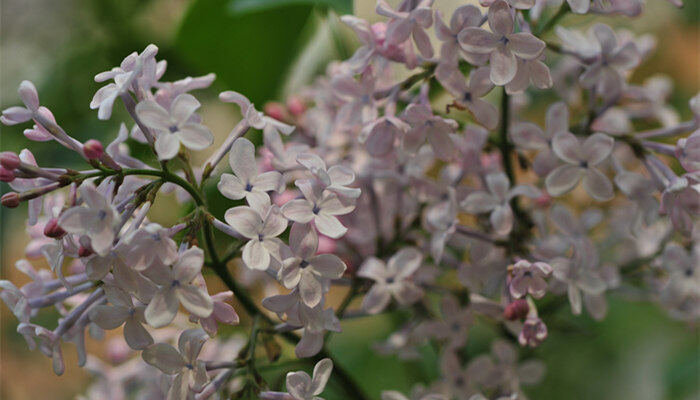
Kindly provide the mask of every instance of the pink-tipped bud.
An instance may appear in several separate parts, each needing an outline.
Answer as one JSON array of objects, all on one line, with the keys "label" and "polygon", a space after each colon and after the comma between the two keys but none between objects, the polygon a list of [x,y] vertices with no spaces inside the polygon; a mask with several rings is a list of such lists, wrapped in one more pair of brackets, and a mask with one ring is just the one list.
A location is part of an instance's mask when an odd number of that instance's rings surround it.
[{"label": "pink-tipped bud", "polygon": [[553,198],[547,193],[542,193],[539,197],[535,199],[535,202],[538,207],[545,208],[549,207],[552,203]]},{"label": "pink-tipped bud", "polygon": [[78,251],[79,258],[80,257],[87,257],[93,254],[93,251],[87,247],[83,246],[81,246]]},{"label": "pink-tipped bud", "polygon": [[508,305],[505,309],[503,315],[505,319],[510,320],[518,320],[523,318],[528,315],[529,309],[529,305],[525,299],[518,299]]},{"label": "pink-tipped bud", "polygon": [[20,165],[21,161],[18,155],[14,153],[10,152],[2,152],[0,155],[0,166],[9,170],[13,170],[17,169]]},{"label": "pink-tipped bud", "polygon": [[277,120],[281,121],[285,121],[286,111],[285,107],[283,104],[276,102],[270,102],[265,104],[264,109],[265,114]]},{"label": "pink-tipped bud", "polygon": [[44,235],[51,238],[58,239],[64,236],[67,233],[59,226],[57,218],[53,218],[47,222],[44,228]]},{"label": "pink-tipped bud", "polygon": [[104,149],[102,145],[99,141],[94,139],[90,139],[85,143],[83,147],[83,151],[86,157],[91,160],[95,160],[100,158],[104,154]]},{"label": "pink-tipped bud", "polygon": [[297,96],[292,96],[287,99],[287,107],[289,111],[293,116],[298,117],[302,115],[306,110],[306,106],[301,98]]},{"label": "pink-tipped bud", "polygon": [[13,181],[15,178],[13,171],[0,166],[0,181],[8,183]]},{"label": "pink-tipped bud", "polygon": [[20,197],[18,193],[14,192],[10,192],[5,194],[0,198],[0,203],[4,206],[8,208],[13,208],[17,207],[20,203]]}]

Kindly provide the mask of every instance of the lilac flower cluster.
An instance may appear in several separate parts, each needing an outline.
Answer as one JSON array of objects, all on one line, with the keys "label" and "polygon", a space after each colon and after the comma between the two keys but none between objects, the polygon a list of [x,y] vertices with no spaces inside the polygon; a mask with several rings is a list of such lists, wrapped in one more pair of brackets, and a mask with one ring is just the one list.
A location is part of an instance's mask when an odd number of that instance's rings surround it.
[{"label": "lilac flower cluster", "polygon": [[[90,105],[102,120],[111,118],[114,107],[124,107],[131,118],[107,146],[95,139],[82,143],[69,135],[44,105],[31,81],[21,82],[18,93],[24,105],[4,110],[1,120],[6,126],[34,122],[23,134],[31,141],[54,141],[79,155],[88,166],[81,170],[40,166],[29,149],[0,155],[0,178],[14,190],[2,195],[2,205],[11,208],[27,202],[30,241],[16,267],[32,281],[18,289],[11,281],[0,281],[0,296],[20,322],[16,330],[51,360],[56,374],[64,373],[63,343],[75,344],[79,362],[98,376],[84,398],[207,399],[230,393],[264,399],[319,399],[329,378],[336,379],[350,399],[368,398],[349,373],[332,362],[324,342],[332,332],[341,332],[341,321],[402,309],[411,317],[375,349],[380,353],[415,359],[428,341],[440,349],[439,380],[417,384],[410,397],[387,388],[382,399],[521,399],[524,386],[538,383],[545,371],[539,360],[518,361],[517,346],[536,347],[548,337],[547,313],[568,301],[573,315],[585,310],[596,320],[606,317],[606,294],[632,291],[663,306],[674,318],[697,321],[700,311],[700,94],[689,101],[693,118],[684,122],[666,102],[671,83],[659,75],[638,86],[627,82],[633,70],[652,53],[653,43],[598,23],[584,33],[556,26],[566,13],[638,15],[639,1],[568,0],[555,12],[546,0],[481,0],[481,7],[462,5],[448,19],[428,1],[403,0],[396,9],[379,0],[375,11],[386,19],[374,25],[351,15],[342,17],[362,43],[350,60],[329,64],[326,73],[284,104],[269,103],[261,113],[242,93],[222,92],[219,100],[237,105],[242,117],[218,146],[198,111],[202,104],[189,92],[210,87],[214,75],[162,82],[166,66],[154,45],[126,57],[120,66],[95,76],[97,82],[110,82],[97,91]],[[261,362],[274,365],[282,354],[277,339],[293,343],[295,357],[315,362],[313,374],[289,372],[285,392],[260,377]],[[173,193],[193,210],[175,226],[162,226],[148,219],[159,194]],[[492,352],[467,359],[463,349],[476,322],[493,325],[505,334],[492,342]],[[530,101],[530,86],[562,98],[547,107],[544,126],[520,118]],[[98,339],[120,326],[123,338],[111,343],[108,364],[85,352],[86,333]],[[218,327],[241,323],[231,299],[235,298],[245,311],[251,334],[243,341]],[[214,184],[232,206],[221,216],[212,215],[204,188]],[[37,315],[44,308],[54,308],[59,316],[54,328],[39,325]],[[210,294],[203,272],[212,271],[229,290]],[[145,144],[153,153],[142,160],[129,155],[130,141]],[[189,154],[209,150],[209,158],[200,166],[193,166]],[[335,310],[330,304],[330,290],[346,294]],[[228,264],[240,258],[242,268],[234,278]],[[251,294],[253,285],[268,295],[260,301]],[[37,269],[35,260],[44,257],[51,269]],[[258,149],[246,136],[263,135]]]}]

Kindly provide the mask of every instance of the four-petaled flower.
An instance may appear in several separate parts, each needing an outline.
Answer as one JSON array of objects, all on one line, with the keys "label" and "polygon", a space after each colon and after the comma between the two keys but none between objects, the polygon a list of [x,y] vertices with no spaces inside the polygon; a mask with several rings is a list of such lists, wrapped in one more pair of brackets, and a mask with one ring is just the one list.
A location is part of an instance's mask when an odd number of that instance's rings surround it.
[{"label": "four-petaled flower", "polygon": [[123,324],[124,326],[124,338],[129,346],[133,349],[143,349],[153,344],[153,338],[143,326],[145,305],[134,305],[131,296],[118,287],[105,285],[104,290],[110,305],[97,305],[90,312],[90,319],[100,327],[108,330],[115,329]]},{"label": "four-petaled flower", "polygon": [[269,267],[271,258],[279,259],[280,248],[283,244],[281,240],[277,238],[287,227],[287,221],[281,214],[279,207],[267,205],[265,209],[258,211],[246,206],[235,207],[228,210],[225,215],[226,222],[236,231],[249,240],[243,248],[242,257],[243,261],[248,268],[259,270],[265,270]]},{"label": "four-petaled flower", "polygon": [[288,373],[286,377],[286,387],[289,394],[296,400],[324,400],[317,396],[322,393],[332,372],[333,366],[333,362],[328,358],[324,358],[315,365],[312,378],[305,372],[301,371]]},{"label": "four-petaled flower", "polygon": [[423,296],[423,290],[410,280],[412,274],[421,266],[423,255],[415,248],[409,247],[401,250],[390,258],[387,263],[373,257],[365,261],[360,268],[357,276],[376,281],[363,300],[362,306],[364,310],[371,314],[376,314],[385,309],[393,296],[401,305],[412,304]]},{"label": "four-petaled flower", "polygon": [[521,298],[528,294],[538,299],[544,296],[547,288],[547,282],[543,279],[552,272],[552,268],[549,264],[542,262],[531,263],[526,260],[520,260],[513,266],[512,277],[509,287],[510,293],[514,298]]},{"label": "four-petaled flower", "polygon": [[184,93],[177,96],[167,110],[153,100],[144,100],[136,106],[136,114],[146,126],[154,130],[157,136],[155,142],[155,149],[160,160],[169,160],[177,155],[181,144],[192,150],[201,150],[212,144],[214,139],[213,133],[205,126],[198,122],[195,112],[201,104],[192,95]]},{"label": "four-petaled flower", "polygon": [[307,223],[313,221],[316,228],[320,233],[335,239],[339,238],[344,235],[347,229],[338,219],[337,216],[346,214],[352,211],[354,206],[345,201],[333,192],[323,192],[317,184],[310,180],[297,180],[295,183],[305,196],[305,199],[297,199],[289,201],[282,206],[282,211],[285,217],[292,221],[303,223]]}]

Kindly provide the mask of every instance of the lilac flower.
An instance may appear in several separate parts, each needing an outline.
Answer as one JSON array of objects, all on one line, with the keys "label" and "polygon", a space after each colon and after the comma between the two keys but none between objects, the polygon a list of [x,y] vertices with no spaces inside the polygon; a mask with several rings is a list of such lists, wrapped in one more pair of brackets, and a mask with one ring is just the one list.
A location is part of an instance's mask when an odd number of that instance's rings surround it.
[{"label": "lilac flower", "polygon": [[[47,181],[41,179],[17,178],[8,184],[14,191],[22,192],[42,187]],[[45,201],[40,197],[28,200],[28,224],[33,225],[37,223],[40,212],[41,213],[43,201]],[[31,151],[27,149],[23,149],[19,154],[19,158],[21,162],[31,166],[37,166],[35,158]]]},{"label": "lilac flower", "polygon": [[363,126],[367,123],[377,118],[377,110],[374,98],[375,84],[376,79],[371,69],[367,68],[360,76],[359,82],[353,76],[345,74],[334,76],[331,81],[331,85],[341,99],[345,101],[339,110],[336,116],[336,123],[342,129],[352,130],[357,126]]},{"label": "lilac flower", "polygon": [[490,79],[496,85],[505,85],[515,77],[518,67],[517,60],[533,60],[541,54],[545,47],[545,43],[531,34],[523,32],[513,34],[514,23],[510,8],[504,0],[498,0],[489,8],[488,21],[492,32],[480,28],[470,27],[461,31],[459,35],[459,41],[465,51],[480,54],[490,54]]},{"label": "lilac flower", "polygon": [[394,115],[393,108],[390,111],[388,106],[385,110],[385,115],[365,125],[362,129],[358,141],[365,144],[368,153],[374,157],[381,157],[385,156],[394,150],[396,140],[403,137],[410,128],[408,124]]},{"label": "lilac flower", "polygon": [[341,165],[335,165],[327,168],[325,162],[318,156],[311,153],[305,152],[299,154],[296,159],[298,163],[302,165],[313,174],[324,189],[345,197],[355,199],[359,197],[361,193],[361,189],[347,186],[355,181],[355,174],[351,169]]},{"label": "lilac flower", "polygon": [[509,285],[510,293],[514,298],[521,298],[525,296],[529,293],[533,297],[538,299],[543,297],[546,291],[547,284],[544,278],[552,272],[552,267],[548,264],[541,262],[530,263],[528,260],[519,260],[513,267],[513,276]]},{"label": "lilac flower", "polygon": [[40,111],[40,105],[38,95],[36,88],[32,82],[26,80],[21,82],[18,91],[18,93],[25,107],[11,107],[3,111],[0,120],[2,123],[9,126],[26,122],[32,119],[34,114]]},{"label": "lilac flower", "polygon": [[124,240],[125,245],[128,247],[128,251],[123,251],[124,255],[124,260],[129,266],[137,271],[142,271],[148,268],[156,261],[163,265],[171,265],[177,260],[178,256],[176,243],[170,236],[170,231],[155,223],[150,223],[130,233]]},{"label": "lilac flower", "polygon": [[377,0],[376,13],[391,18],[387,24],[386,41],[386,45],[397,45],[404,42],[412,37],[419,51],[425,58],[433,58],[433,49],[430,43],[430,40],[425,30],[431,26],[433,22],[431,6],[434,0],[421,0],[411,11],[396,11],[390,8],[385,0]]},{"label": "lilac flower", "polygon": [[[99,89],[95,94],[90,104],[90,109],[98,109],[98,118],[105,121],[111,117],[114,101],[119,97],[126,94],[130,91],[134,91],[138,86],[142,90],[148,90],[156,80],[157,70],[157,66],[155,59],[158,49],[155,45],[149,44],[141,54],[133,53],[126,57],[122,62],[120,67],[116,67],[109,71],[103,72],[95,76],[95,82],[102,82],[113,79],[115,83],[111,83]],[[142,94],[137,92],[137,97]],[[136,82],[138,85],[134,86]]]},{"label": "lilac flower", "polygon": [[565,164],[556,168],[547,175],[546,182],[547,191],[553,196],[560,196],[574,189],[582,179],[584,189],[594,200],[603,201],[609,200],[614,196],[612,184],[607,177],[594,167],[601,163],[611,154],[615,141],[610,137],[601,133],[595,133],[589,137],[581,144],[575,136],[568,132],[559,132],[553,137],[552,146],[554,152]]},{"label": "lilac flower", "polygon": [[87,236],[90,240],[90,245],[92,250],[99,255],[104,256],[111,250],[115,235],[114,229],[118,222],[118,213],[103,194],[99,192],[92,183],[86,182],[80,186],[79,191],[84,202],[84,206],[78,206],[70,208],[63,212],[59,219],[59,226],[69,233]]},{"label": "lilac flower", "polygon": [[304,195],[305,199],[297,199],[289,201],[282,206],[282,212],[286,218],[292,221],[303,223],[307,223],[313,221],[316,228],[320,233],[335,239],[343,236],[348,229],[338,220],[337,216],[346,214],[350,212],[354,209],[354,205],[349,204],[341,199],[334,193],[322,193],[319,186],[310,181],[302,180],[294,182]]},{"label": "lilac flower", "polygon": [[212,296],[213,306],[212,314],[208,317],[204,318],[200,318],[192,315],[189,319],[194,322],[198,320],[201,326],[212,339],[216,335],[219,323],[223,324],[232,325],[239,323],[239,317],[235,310],[227,301],[230,301],[233,297],[233,293],[230,291],[224,291],[216,294]]},{"label": "lilac flower", "polygon": [[700,215],[700,201],[697,200],[700,196],[700,184],[693,180],[690,174],[690,175],[673,178],[667,184],[662,194],[660,212],[669,216],[675,228],[682,233],[688,235],[692,230],[694,217]]},{"label": "lilac flower", "polygon": [[456,149],[452,140],[449,135],[455,132],[458,128],[457,122],[453,120],[434,115],[430,107],[425,104],[414,104],[408,106],[405,111],[405,119],[411,126],[410,130],[406,133],[404,141],[404,146],[413,151],[417,150],[427,139],[437,157],[445,161],[451,160],[456,154]]},{"label": "lilac flower", "polygon": [[507,177],[504,173],[493,173],[486,176],[486,184],[489,192],[476,192],[471,194],[461,203],[461,207],[470,213],[490,213],[490,221],[495,233],[502,236],[508,234],[512,230],[513,224],[513,211],[510,205],[510,201],[515,197],[521,195],[533,198],[540,196],[540,192],[531,186],[525,185],[518,185],[509,190],[510,183]]},{"label": "lilac flower", "polygon": [[130,347],[136,350],[143,349],[153,344],[153,339],[146,329],[141,325],[145,322],[144,315],[144,311],[146,307],[141,305],[135,306],[130,295],[117,287],[109,286],[104,286],[104,290],[110,305],[97,305],[90,310],[90,319],[103,329],[112,330],[124,324],[124,338]]},{"label": "lilac flower", "polygon": [[315,365],[312,378],[305,372],[301,371],[295,372],[291,372],[286,375],[286,386],[287,390],[294,400],[324,400],[317,396],[322,393],[327,383],[332,371],[333,363],[330,358],[324,358]]},{"label": "lilac flower", "polygon": [[531,60],[518,59],[517,71],[512,80],[505,85],[506,93],[513,94],[521,92],[527,89],[530,84],[539,89],[543,89],[552,88],[553,82],[548,66],[543,62],[545,57],[541,56]]},{"label": "lilac flower", "polygon": [[436,70],[436,78],[445,88],[456,97],[456,103],[461,106],[466,107],[472,114],[477,122],[489,129],[493,129],[497,126],[499,113],[497,108],[492,104],[480,98],[488,93],[494,87],[489,78],[489,68],[483,67],[472,71],[467,84],[459,69],[453,66],[442,64]]},{"label": "lilac flower", "polygon": [[284,133],[282,134],[288,135],[295,129],[294,127],[281,122],[275,119],[265,115],[261,112],[257,111],[252,103],[244,96],[239,93],[232,91],[221,92],[219,96],[220,100],[224,102],[235,103],[241,108],[241,112],[244,119],[248,125],[254,128],[266,131],[269,130]]},{"label": "lilac flower", "polygon": [[151,279],[160,286],[145,310],[145,318],[149,325],[158,328],[167,325],[175,318],[180,304],[192,314],[201,318],[209,317],[214,309],[211,297],[202,289],[191,282],[199,275],[204,261],[204,254],[200,248],[192,247],[182,253],[172,267],[162,267],[150,272]]},{"label": "lilac flower", "polygon": [[432,393],[420,394],[411,396],[411,398],[405,396],[399,392],[391,390],[392,391],[382,391],[381,400],[448,400],[448,398],[442,394]]},{"label": "lilac flower", "polygon": [[533,162],[533,170],[540,176],[545,176],[557,166],[558,160],[552,149],[552,138],[557,134],[561,132],[568,132],[569,128],[569,117],[568,108],[564,102],[558,102],[553,104],[547,109],[546,118],[546,128],[544,131],[538,126],[532,123],[526,122],[518,123],[511,127],[510,132],[510,137],[517,146],[526,149],[539,151]]},{"label": "lilac flower", "polygon": [[168,110],[152,100],[145,100],[136,105],[136,113],[145,125],[154,130],[157,135],[155,143],[155,149],[160,160],[169,160],[176,156],[180,148],[180,143],[191,150],[201,150],[211,145],[214,139],[212,132],[205,126],[191,120],[195,112],[201,104],[190,94],[182,94],[174,99]]},{"label": "lilac flower", "polygon": [[[460,46],[458,39],[459,33],[464,29],[470,27],[477,27],[481,25],[483,18],[481,12],[478,7],[470,4],[458,7],[451,16],[449,27],[444,21],[440,11],[436,9],[435,16],[435,32],[437,37],[442,43],[440,54],[440,61],[446,63],[453,65],[458,63]],[[483,55],[466,53],[463,56],[475,65],[481,65],[485,64],[486,60],[482,62]]]},{"label": "lilac flower", "polygon": [[271,258],[279,259],[279,252],[282,242],[277,237],[287,228],[287,222],[277,206],[269,206],[265,209],[258,211],[246,206],[239,206],[227,210],[225,217],[226,222],[236,231],[249,240],[243,248],[242,257],[243,261],[247,267],[256,270],[265,270],[269,267]]},{"label": "lilac flower", "polygon": [[548,334],[547,328],[542,320],[536,317],[528,317],[525,321],[518,337],[518,341],[522,347],[523,346],[537,347],[547,338]]},{"label": "lilac flower", "polygon": [[341,259],[332,254],[324,254],[316,255],[318,247],[318,235],[310,224],[295,223],[292,227],[290,233],[290,246],[294,256],[284,260],[283,265],[279,272],[279,277],[286,288],[290,289],[298,286],[301,298],[308,307],[314,307],[321,302],[323,281],[327,279],[336,279],[341,277],[346,268]]},{"label": "lilac flower", "polygon": [[221,179],[218,185],[219,191],[228,198],[236,200],[244,198],[252,208],[257,210],[262,209],[265,205],[270,203],[270,199],[267,192],[273,190],[278,191],[282,182],[282,177],[280,173],[276,171],[270,171],[259,174],[255,158],[255,146],[248,140],[244,138],[238,138],[234,143],[229,154],[229,163],[235,175],[225,173],[221,175]]},{"label": "lilac flower", "polygon": [[197,359],[206,340],[207,335],[201,328],[185,330],[180,336],[178,342],[178,350],[166,343],[158,343],[147,348],[142,354],[143,360],[147,363],[157,368],[167,375],[176,375],[170,385],[167,396],[168,400],[183,400],[191,398],[191,391],[200,392],[209,381],[203,361]]},{"label": "lilac flower", "polygon": [[371,258],[365,261],[358,272],[358,276],[376,281],[363,300],[362,306],[364,310],[371,314],[379,313],[386,308],[393,296],[400,305],[412,304],[422,297],[423,291],[410,280],[411,275],[421,266],[423,255],[416,249],[408,246],[392,256],[387,263],[375,258]]},{"label": "lilac flower", "polygon": [[602,319],[607,311],[607,307],[604,301],[604,293],[606,289],[606,285],[597,272],[588,268],[584,268],[579,264],[563,258],[556,258],[551,261],[554,278],[566,284],[568,297],[572,312],[576,315],[580,314],[582,310],[582,294],[587,309],[592,316],[597,319]]},{"label": "lilac flower", "polygon": [[466,342],[468,333],[474,322],[474,316],[471,309],[467,307],[462,308],[455,297],[451,295],[446,295],[443,299],[441,305],[441,313],[444,320],[430,323],[425,328],[428,334],[446,342],[446,348],[450,350],[461,348]]},{"label": "lilac flower", "polygon": [[[535,4],[535,0],[506,0],[507,4],[516,9],[521,9],[526,10],[532,8]],[[489,7],[493,5],[497,0],[479,0],[479,4],[483,7]]]}]

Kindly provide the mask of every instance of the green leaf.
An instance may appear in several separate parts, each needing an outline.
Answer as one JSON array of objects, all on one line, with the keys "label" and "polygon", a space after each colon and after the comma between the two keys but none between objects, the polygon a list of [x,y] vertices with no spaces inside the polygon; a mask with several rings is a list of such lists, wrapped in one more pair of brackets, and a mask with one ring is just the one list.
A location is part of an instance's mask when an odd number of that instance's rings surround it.
[{"label": "green leaf", "polygon": [[313,34],[308,28],[312,25],[315,10],[332,9],[340,13],[352,12],[352,0],[196,0],[185,15],[176,39],[176,44],[186,62],[202,73],[214,72],[227,89],[239,91],[259,105],[278,96],[290,67]]}]

